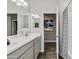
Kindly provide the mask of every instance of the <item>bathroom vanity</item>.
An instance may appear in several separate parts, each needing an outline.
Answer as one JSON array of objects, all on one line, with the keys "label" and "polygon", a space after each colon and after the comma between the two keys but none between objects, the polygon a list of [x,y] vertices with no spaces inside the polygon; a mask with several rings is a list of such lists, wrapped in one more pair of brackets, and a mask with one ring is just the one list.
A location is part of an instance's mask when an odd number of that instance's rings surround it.
[{"label": "bathroom vanity", "polygon": [[[7,0],[7,33],[8,39],[10,42],[10,43],[7,47],[7,59],[37,59],[39,52],[40,54],[41,46],[41,33],[40,35],[41,31],[40,28],[41,30],[40,21],[40,16],[37,14],[33,14],[30,12],[29,11],[30,6],[28,5],[28,7],[24,7],[22,6],[20,7],[11,1],[9,0]],[[31,2],[28,0],[27,2],[28,4]],[[25,35],[28,33],[29,33],[31,34]],[[30,32],[34,32],[32,33]]]},{"label": "bathroom vanity", "polygon": [[[40,30],[39,25],[39,20],[38,22],[39,18],[40,17],[37,18],[36,16],[36,18],[33,17],[29,14],[21,14],[23,15],[16,14],[18,15],[17,18],[17,24],[16,28],[19,30],[16,30],[17,34],[16,35],[12,34],[12,35],[8,35],[8,39],[10,42],[10,43],[7,47],[7,59],[37,59],[38,56],[40,52],[41,48],[41,34],[39,32],[39,28]],[[35,19],[32,19],[31,20],[33,20],[34,23],[33,23],[30,21],[30,17],[33,18]],[[7,32],[10,32],[10,34],[13,32],[12,30]],[[13,26],[9,26],[10,29],[12,29],[12,27]],[[21,19],[19,19],[20,16]],[[34,21],[37,20],[36,22]],[[37,31],[38,33],[35,32]],[[15,28],[15,26],[13,27]],[[37,30],[35,30],[36,28]],[[27,34],[28,33],[30,34]]]},{"label": "bathroom vanity", "polygon": [[[40,52],[41,48],[41,35],[38,33],[30,33],[27,38],[27,36],[22,36],[18,37],[20,36],[15,36],[16,40],[15,42],[14,40],[14,43],[9,45],[7,48],[7,53],[8,51],[7,55],[7,59],[37,59],[38,56]],[[9,40],[11,38],[10,36]],[[12,40],[14,39],[13,37]],[[20,39],[20,40],[19,41],[19,39]]]}]

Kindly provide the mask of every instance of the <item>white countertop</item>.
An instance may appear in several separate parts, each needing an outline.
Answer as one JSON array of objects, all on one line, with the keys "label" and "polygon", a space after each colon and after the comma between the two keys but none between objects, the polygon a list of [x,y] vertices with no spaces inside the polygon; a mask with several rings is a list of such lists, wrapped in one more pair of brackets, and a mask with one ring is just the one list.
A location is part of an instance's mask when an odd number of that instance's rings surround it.
[{"label": "white countertop", "polygon": [[31,33],[27,36],[20,35],[16,35],[8,37],[8,38],[10,41],[10,45],[7,46],[7,55],[11,53],[19,48],[24,45],[32,41],[36,38],[42,35],[39,33]]}]

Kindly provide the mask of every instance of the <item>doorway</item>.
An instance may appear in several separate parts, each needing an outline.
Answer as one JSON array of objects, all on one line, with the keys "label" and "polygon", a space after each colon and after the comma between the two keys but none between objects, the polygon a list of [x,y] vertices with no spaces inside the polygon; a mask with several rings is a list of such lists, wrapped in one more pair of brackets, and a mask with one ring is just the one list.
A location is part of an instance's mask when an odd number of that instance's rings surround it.
[{"label": "doorway", "polygon": [[43,19],[44,25],[43,23],[44,27],[44,53],[41,53],[39,57],[37,58],[40,59],[57,59],[56,46],[56,14],[54,13],[55,14],[51,13],[44,13],[43,15],[44,21]]},{"label": "doorway", "polygon": [[47,42],[56,42],[56,14],[46,14],[45,12],[44,17],[44,41]]},{"label": "doorway", "polygon": [[49,59],[56,59],[57,58],[56,51],[56,14],[44,13],[44,50],[46,54],[46,57]]}]

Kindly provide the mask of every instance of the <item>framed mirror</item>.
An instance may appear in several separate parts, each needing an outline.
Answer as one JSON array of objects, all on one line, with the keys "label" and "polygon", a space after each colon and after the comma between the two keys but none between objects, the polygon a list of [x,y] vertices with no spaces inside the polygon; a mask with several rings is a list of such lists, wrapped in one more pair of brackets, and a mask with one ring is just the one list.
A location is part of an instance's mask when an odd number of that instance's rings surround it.
[{"label": "framed mirror", "polygon": [[31,15],[32,19],[32,28],[39,28],[40,19],[38,18],[41,16],[33,14]]},{"label": "framed mirror", "polygon": [[21,32],[26,33],[26,32],[30,32],[30,14],[29,13],[27,14],[23,14],[22,17],[21,21],[22,19],[21,23],[22,27],[20,30]]},{"label": "framed mirror", "polygon": [[25,14],[27,15],[23,15],[23,28],[27,28],[25,29],[29,28],[29,14]]}]

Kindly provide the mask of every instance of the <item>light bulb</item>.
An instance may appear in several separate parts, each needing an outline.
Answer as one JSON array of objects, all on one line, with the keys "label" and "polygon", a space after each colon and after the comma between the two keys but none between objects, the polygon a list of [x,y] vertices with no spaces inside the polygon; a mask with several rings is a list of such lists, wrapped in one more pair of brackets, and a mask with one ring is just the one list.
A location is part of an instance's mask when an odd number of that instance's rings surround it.
[{"label": "light bulb", "polygon": [[38,15],[31,15],[35,18],[40,18],[40,16]]},{"label": "light bulb", "polygon": [[24,6],[28,6],[28,3],[26,2],[24,2]]},{"label": "light bulb", "polygon": [[15,3],[19,6],[21,6],[20,2]]},{"label": "light bulb", "polygon": [[11,0],[12,2],[16,2],[16,0]]},{"label": "light bulb", "polygon": [[24,2],[24,0],[20,0],[20,2]]}]

